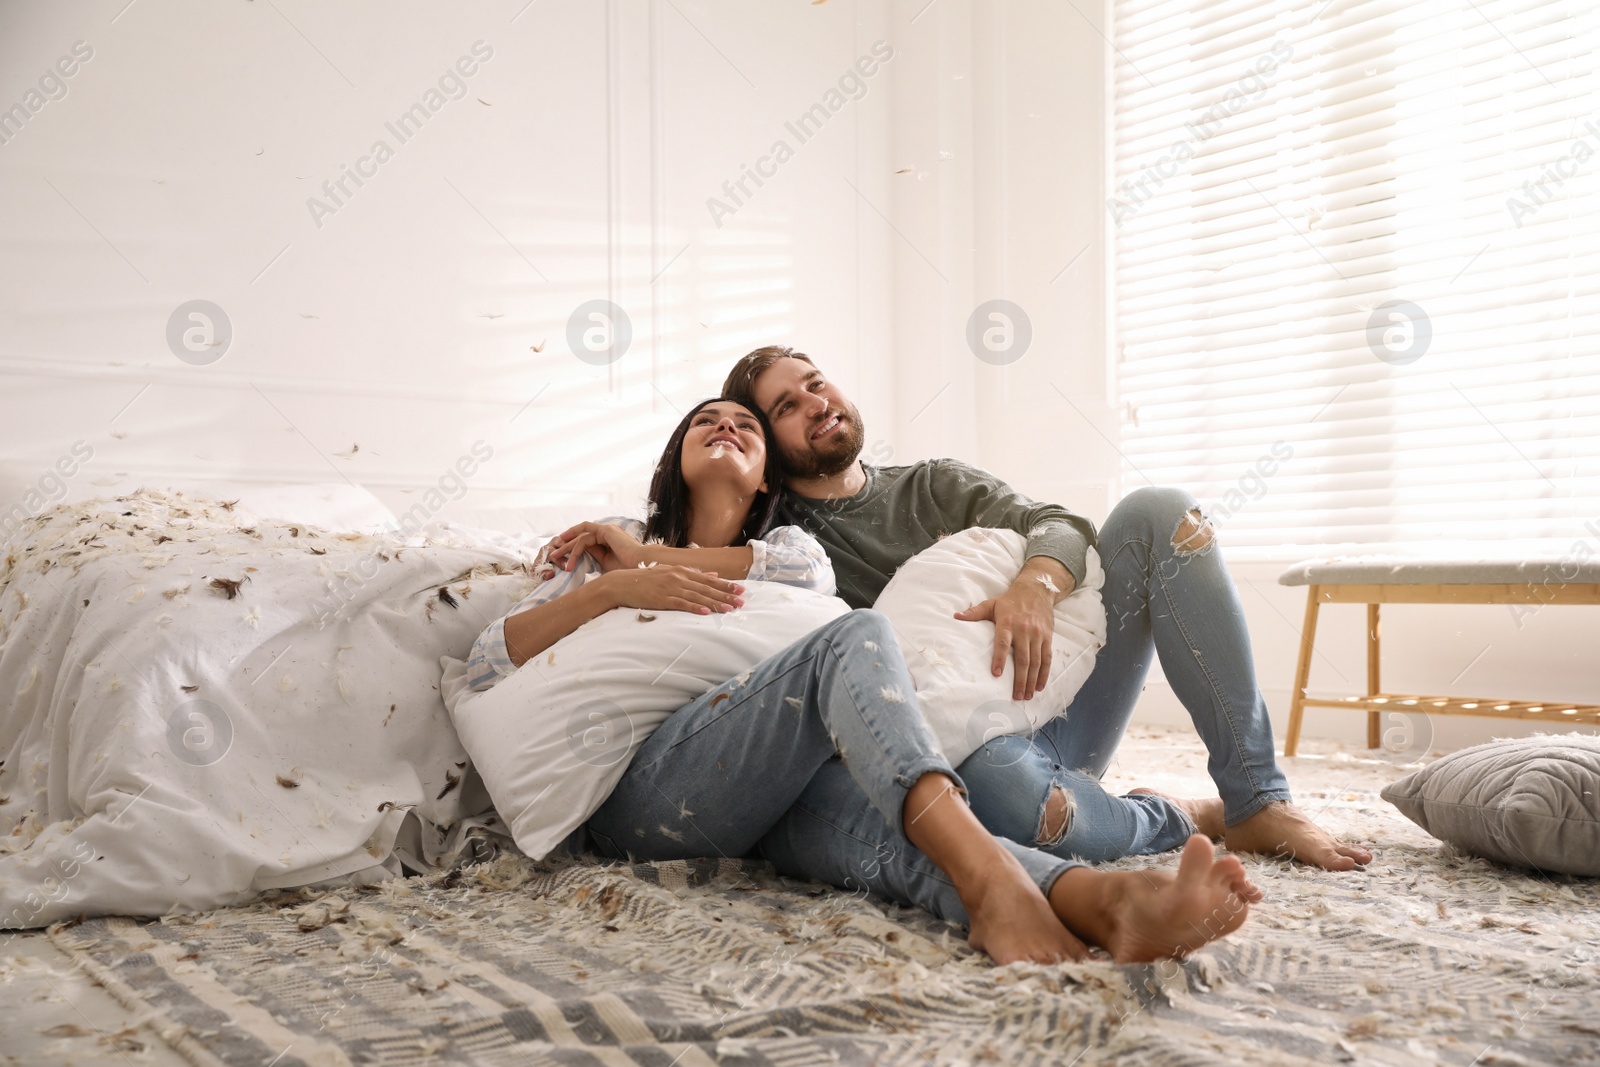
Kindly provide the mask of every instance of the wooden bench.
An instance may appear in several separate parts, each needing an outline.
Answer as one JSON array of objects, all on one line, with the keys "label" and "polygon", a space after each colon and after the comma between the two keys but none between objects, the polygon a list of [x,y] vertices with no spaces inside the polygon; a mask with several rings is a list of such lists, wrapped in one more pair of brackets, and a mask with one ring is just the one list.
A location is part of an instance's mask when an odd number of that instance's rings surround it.
[{"label": "wooden bench", "polygon": [[[1529,614],[1548,604],[1600,604],[1600,559],[1562,559],[1459,561],[1385,557],[1347,557],[1298,563],[1279,576],[1280,584],[1309,586],[1284,754],[1296,755],[1305,707],[1334,707],[1367,711],[1367,747],[1380,747],[1380,715],[1389,712],[1459,715],[1536,720],[1553,724],[1600,724],[1600,704],[1384,692],[1380,680],[1380,604],[1524,604]],[[1306,696],[1319,608],[1324,603],[1361,603],[1367,605],[1367,683],[1365,694],[1312,697]]]}]

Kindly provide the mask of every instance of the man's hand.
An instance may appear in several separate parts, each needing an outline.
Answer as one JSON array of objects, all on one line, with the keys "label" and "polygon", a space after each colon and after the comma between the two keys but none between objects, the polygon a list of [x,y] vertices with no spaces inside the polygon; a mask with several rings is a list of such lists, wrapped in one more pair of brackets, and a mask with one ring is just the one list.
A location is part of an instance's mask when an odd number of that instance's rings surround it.
[{"label": "man's hand", "polygon": [[1005,594],[984,601],[954,616],[964,621],[993,621],[997,627],[991,671],[997,677],[1002,674],[1007,654],[1014,655],[1015,663],[1013,700],[1029,700],[1047,684],[1052,654],[1054,605],[1071,592],[1075,584],[1071,575],[1058,560],[1036,555],[1028,560]]},{"label": "man's hand", "polygon": [[570,572],[584,553],[591,555],[601,566],[603,571],[608,572],[621,568],[637,567],[646,561],[646,548],[619,525],[590,522],[582,522],[562,532],[550,541],[549,562]]}]

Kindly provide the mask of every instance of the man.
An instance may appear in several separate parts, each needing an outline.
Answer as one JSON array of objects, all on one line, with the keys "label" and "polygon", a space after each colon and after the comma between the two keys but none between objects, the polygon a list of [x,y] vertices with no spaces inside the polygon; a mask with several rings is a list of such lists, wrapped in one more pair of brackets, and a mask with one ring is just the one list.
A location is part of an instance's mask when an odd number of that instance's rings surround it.
[{"label": "man", "polygon": [[[1054,605],[1081,582],[1092,545],[1104,566],[1108,638],[1068,717],[1055,718],[1031,737],[996,737],[959,767],[974,812],[992,833],[1061,854],[1101,860],[1177,847],[1196,829],[1236,850],[1285,855],[1338,872],[1371,862],[1370,850],[1336,841],[1291,802],[1287,781],[1276,764],[1268,711],[1257,687],[1241,605],[1198,504],[1183,490],[1153,487],[1137,490],[1113,509],[1102,530],[1065,508],[1032,502],[981,470],[948,459],[884,468],[860,462],[864,431],[859,411],[809,357],[784,346],[768,346],[743,356],[727,377],[722,394],[759,410],[769,419],[786,474],[787,493],[779,520],[801,526],[820,539],[834,564],[840,596],[855,609],[870,606],[899,566],[943,536],[973,526],[1012,528],[1027,537],[1026,565],[1006,592],[958,615],[968,621],[993,621],[996,631],[991,670],[999,676],[1009,655],[1015,662],[1015,700],[1030,700],[1049,678]],[[1208,768],[1222,796],[1212,801],[1176,800],[1145,791],[1114,798],[1098,786],[1132,713],[1155,653],[1211,754]]]}]

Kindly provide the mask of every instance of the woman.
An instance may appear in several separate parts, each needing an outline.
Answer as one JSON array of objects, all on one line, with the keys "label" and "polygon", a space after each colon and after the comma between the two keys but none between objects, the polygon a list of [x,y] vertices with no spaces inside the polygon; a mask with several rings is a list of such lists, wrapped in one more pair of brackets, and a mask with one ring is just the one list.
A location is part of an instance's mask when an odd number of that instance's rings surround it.
[{"label": "woman", "polygon": [[[612,794],[586,825],[597,852],[614,859],[764,855],[786,874],[867,888],[969,926],[969,943],[1001,962],[1081,958],[1094,943],[1124,962],[1182,954],[1242,924],[1249,902],[1261,898],[1236,859],[1217,859],[1203,835],[1190,839],[1176,872],[1105,872],[989,836],[962,800],[966,788],[938,748],[916,705],[914,688],[890,625],[880,613],[855,610],[678,710],[645,741]],[[487,688],[591,619],[616,607],[708,613],[738,610],[743,581],[778,580],[832,593],[832,572],[821,546],[797,527],[770,528],[780,476],[763,418],[736,402],[720,399],[700,403],[676,428],[654,474],[648,522],[583,523],[551,540],[545,581],[523,603],[480,635],[469,666],[474,688]]]}]

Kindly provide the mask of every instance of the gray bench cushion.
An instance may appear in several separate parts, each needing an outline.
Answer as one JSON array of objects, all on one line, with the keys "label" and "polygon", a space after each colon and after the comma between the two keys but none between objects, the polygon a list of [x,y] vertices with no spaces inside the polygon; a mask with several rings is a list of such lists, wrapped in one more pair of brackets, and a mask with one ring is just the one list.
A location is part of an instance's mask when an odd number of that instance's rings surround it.
[{"label": "gray bench cushion", "polygon": [[1600,557],[1578,560],[1571,557],[1554,557],[1451,560],[1393,556],[1349,556],[1306,560],[1291,566],[1279,576],[1279,582],[1284,585],[1333,584],[1424,584],[1600,583]]}]

